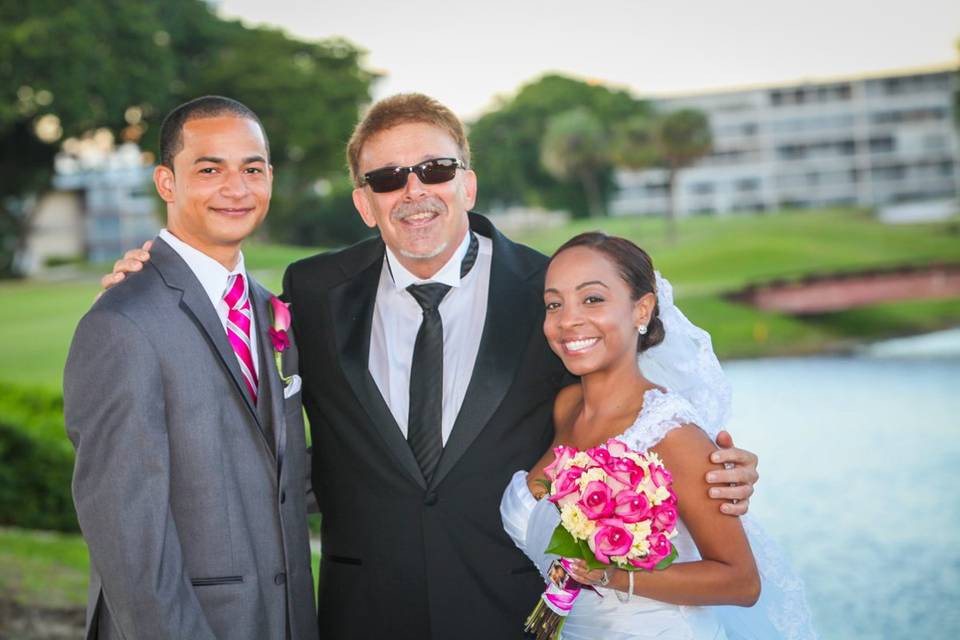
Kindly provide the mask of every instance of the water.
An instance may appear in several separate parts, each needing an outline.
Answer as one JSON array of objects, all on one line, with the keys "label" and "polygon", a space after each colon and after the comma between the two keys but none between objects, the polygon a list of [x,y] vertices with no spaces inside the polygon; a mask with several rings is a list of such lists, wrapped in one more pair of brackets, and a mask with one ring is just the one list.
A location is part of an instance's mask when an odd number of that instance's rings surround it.
[{"label": "water", "polygon": [[731,426],[736,442],[760,454],[761,482],[751,508],[787,550],[805,581],[817,628],[825,639],[960,638],[960,430],[960,330],[924,338],[880,344],[854,357],[822,357],[729,362],[724,365],[734,386],[734,416]]}]

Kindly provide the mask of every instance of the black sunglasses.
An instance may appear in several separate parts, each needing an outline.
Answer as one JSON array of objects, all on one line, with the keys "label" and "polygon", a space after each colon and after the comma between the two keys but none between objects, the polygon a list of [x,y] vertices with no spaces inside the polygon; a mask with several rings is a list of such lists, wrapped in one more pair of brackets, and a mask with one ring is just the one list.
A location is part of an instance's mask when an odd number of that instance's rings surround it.
[{"label": "black sunglasses", "polygon": [[415,165],[404,167],[385,167],[365,173],[360,182],[361,186],[369,185],[374,192],[381,193],[394,191],[403,188],[406,184],[409,173],[415,173],[423,184],[437,184],[449,181],[453,179],[458,168],[465,168],[464,163],[457,158],[435,158]]}]

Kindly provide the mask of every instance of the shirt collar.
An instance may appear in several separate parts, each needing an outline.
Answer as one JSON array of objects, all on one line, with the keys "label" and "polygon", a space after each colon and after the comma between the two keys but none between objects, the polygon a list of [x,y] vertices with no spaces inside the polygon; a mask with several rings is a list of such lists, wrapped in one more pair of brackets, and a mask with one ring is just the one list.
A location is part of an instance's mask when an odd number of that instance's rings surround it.
[{"label": "shirt collar", "polygon": [[402,265],[390,248],[386,246],[386,257],[390,273],[397,289],[404,290],[411,284],[420,284],[428,282],[442,283],[452,287],[459,287],[461,282],[460,270],[463,259],[469,247],[470,235],[468,230],[457,249],[441,269],[428,279],[421,279],[410,272]]},{"label": "shirt collar", "polygon": [[226,288],[230,277],[237,274],[244,274],[244,286],[249,294],[249,280],[245,274],[245,264],[242,250],[234,270],[228,270],[221,264],[201,251],[181,240],[164,228],[160,230],[159,235],[187,264],[199,281],[202,287],[215,307],[219,304],[226,292]]}]

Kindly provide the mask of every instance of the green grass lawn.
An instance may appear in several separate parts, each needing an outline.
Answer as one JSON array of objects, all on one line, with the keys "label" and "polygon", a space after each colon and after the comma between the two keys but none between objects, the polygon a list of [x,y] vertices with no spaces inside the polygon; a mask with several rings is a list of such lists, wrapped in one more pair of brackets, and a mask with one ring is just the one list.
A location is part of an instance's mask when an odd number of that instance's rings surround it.
[{"label": "green grass lawn", "polygon": [[79,535],[0,528],[0,598],[10,599],[24,605],[42,605],[54,608],[81,607],[86,605],[86,591],[88,576],[88,557],[85,544]]},{"label": "green grass lawn", "polygon": [[[12,600],[22,605],[41,606],[52,608],[82,607],[86,606],[89,564],[87,549],[81,536],[10,528],[0,528],[0,599]],[[315,552],[312,556],[313,573],[315,585],[319,574],[319,554]]]}]

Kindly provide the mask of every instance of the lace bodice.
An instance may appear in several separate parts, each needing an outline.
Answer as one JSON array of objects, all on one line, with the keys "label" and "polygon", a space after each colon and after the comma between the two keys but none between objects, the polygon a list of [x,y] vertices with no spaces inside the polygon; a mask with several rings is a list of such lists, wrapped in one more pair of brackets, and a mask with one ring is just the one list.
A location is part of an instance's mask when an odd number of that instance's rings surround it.
[{"label": "lace bodice", "polygon": [[638,451],[645,451],[655,446],[672,430],[685,424],[700,424],[700,419],[694,407],[683,396],[653,388],[645,392],[642,408],[633,424],[617,438],[623,441],[631,448]]}]

